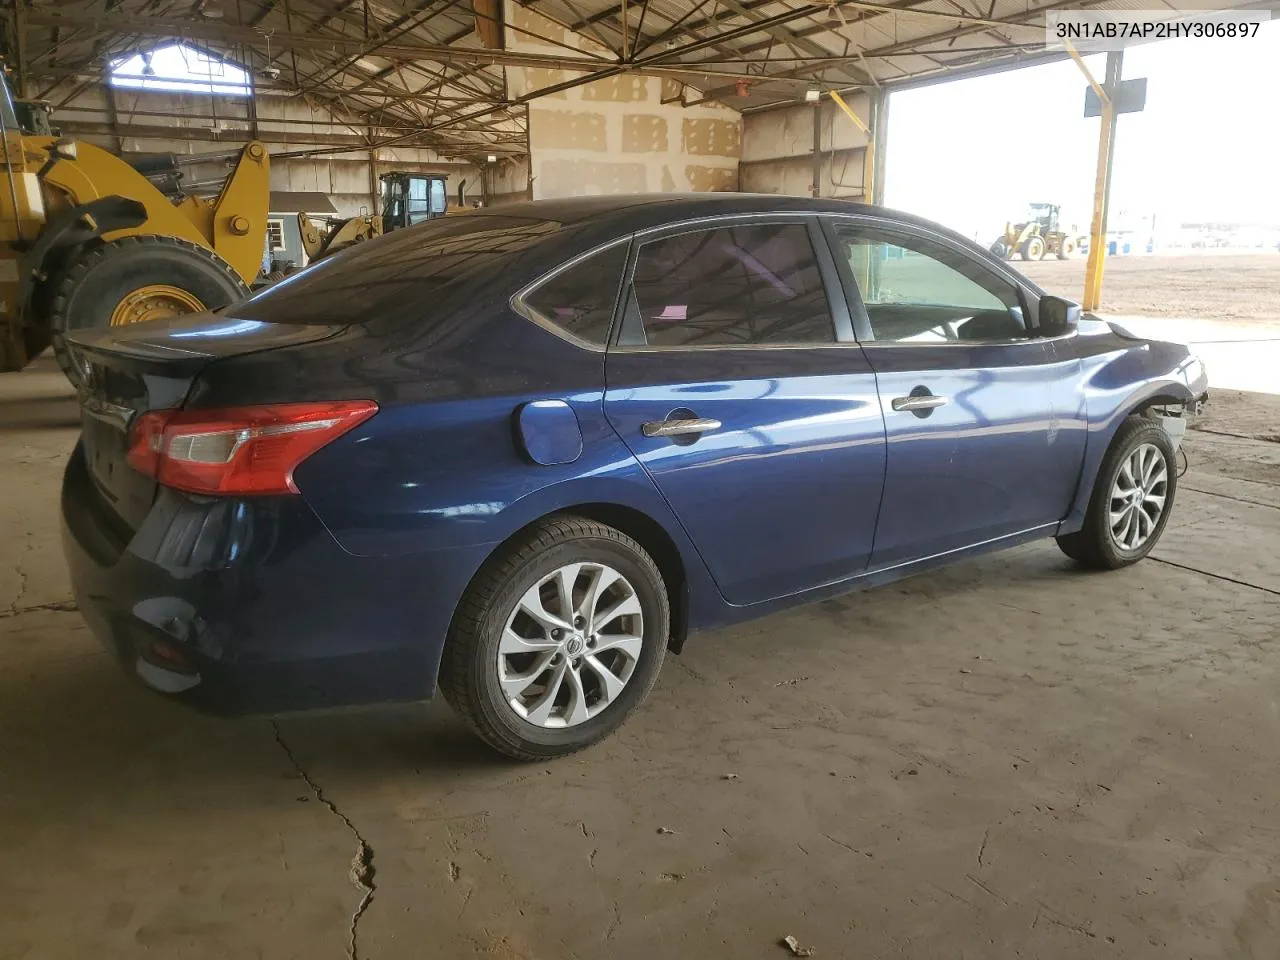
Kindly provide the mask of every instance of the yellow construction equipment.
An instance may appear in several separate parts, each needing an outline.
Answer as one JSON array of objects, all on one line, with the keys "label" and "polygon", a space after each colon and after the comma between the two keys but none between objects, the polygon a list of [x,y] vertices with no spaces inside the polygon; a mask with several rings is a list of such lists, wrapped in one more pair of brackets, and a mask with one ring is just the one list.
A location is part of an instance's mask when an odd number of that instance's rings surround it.
[{"label": "yellow construction equipment", "polygon": [[254,141],[230,155],[214,156],[235,162],[217,197],[168,196],[153,183],[182,162],[207,161],[211,157],[163,158],[144,174],[127,162],[92,144],[22,130],[6,80],[0,73],[0,137],[4,141],[4,182],[0,182],[0,370],[19,370],[52,342],[60,364],[74,382],[79,379],[62,342],[65,330],[123,324],[218,308],[245,296],[262,265],[269,197],[269,158],[264,144]]},{"label": "yellow construction equipment", "polygon": [[382,217],[374,215],[363,215],[342,219],[314,219],[300,212],[297,217],[302,247],[309,263],[356,243],[375,238],[384,232]]},{"label": "yellow construction equipment", "polygon": [[431,219],[466,211],[465,179],[459,185],[456,207],[450,208],[447,197],[447,175],[397,171],[381,175],[380,180],[382,193],[381,212],[375,216],[366,214],[344,219],[312,219],[304,213],[297,214],[303,248],[310,263],[354,244]]},{"label": "yellow construction equipment", "polygon": [[1059,230],[1060,205],[1045,203],[1031,203],[1029,207],[1029,214],[1023,222],[1016,223],[1006,222],[1004,233],[988,248],[993,254],[1004,259],[1011,259],[1016,253],[1023,260],[1039,260],[1051,254],[1060,259],[1068,259],[1076,254],[1087,245],[1087,237],[1076,233]]}]

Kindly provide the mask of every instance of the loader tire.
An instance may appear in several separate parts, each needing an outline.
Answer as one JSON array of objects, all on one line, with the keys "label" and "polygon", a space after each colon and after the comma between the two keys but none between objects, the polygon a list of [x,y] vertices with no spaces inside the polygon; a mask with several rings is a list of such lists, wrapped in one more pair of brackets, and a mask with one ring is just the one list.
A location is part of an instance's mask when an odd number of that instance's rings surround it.
[{"label": "loader tire", "polygon": [[182,239],[167,236],[145,235],[118,239],[90,248],[66,265],[52,283],[50,327],[56,360],[72,383],[78,385],[80,377],[72,362],[65,341],[66,332],[89,329],[104,329],[130,322],[159,319],[220,308],[248,296],[250,291],[233,268],[213,251]]}]

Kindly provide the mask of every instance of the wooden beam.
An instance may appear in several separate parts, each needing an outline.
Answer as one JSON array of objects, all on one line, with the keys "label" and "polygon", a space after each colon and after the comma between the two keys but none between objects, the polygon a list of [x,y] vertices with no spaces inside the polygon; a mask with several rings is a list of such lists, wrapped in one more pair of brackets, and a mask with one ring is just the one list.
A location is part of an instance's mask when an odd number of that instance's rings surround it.
[{"label": "wooden beam", "polygon": [[476,33],[482,46],[487,49],[500,50],[505,49],[503,7],[502,0],[473,0]]}]

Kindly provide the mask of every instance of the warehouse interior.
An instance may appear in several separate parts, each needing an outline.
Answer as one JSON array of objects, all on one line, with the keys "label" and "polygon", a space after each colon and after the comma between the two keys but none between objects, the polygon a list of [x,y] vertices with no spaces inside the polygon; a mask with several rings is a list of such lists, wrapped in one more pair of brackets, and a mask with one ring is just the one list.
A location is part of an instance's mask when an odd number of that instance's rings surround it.
[{"label": "warehouse interior", "polygon": [[[1188,317],[1134,317],[1135,326],[1201,345],[1210,368],[1211,402],[1188,435],[1179,514],[1148,561],[1111,575],[1080,572],[1050,544],[1038,543],[699,636],[668,660],[649,703],[614,738],[565,760],[521,766],[487,753],[441,702],[233,719],[203,715],[128,683],[79,617],[62,560],[58,503],[62,472],[82,423],[76,393],[48,352],[0,379],[0,847],[0,960],[53,957],[568,958],[818,956],[1270,957],[1280,941],[1280,720],[1274,695],[1280,672],[1280,313],[1280,273],[1266,261],[1249,296],[1264,318],[1218,325],[1211,270],[1185,282],[1204,291]],[[487,207],[589,194],[740,192],[882,202],[895,91],[1067,58],[1044,47],[1047,6],[1008,0],[167,0],[10,0],[5,9],[4,57],[16,98],[39,103],[57,137],[181,174],[167,185],[185,196],[216,197],[250,141],[266,146],[270,200],[250,238],[264,247],[259,278],[308,263],[297,215],[337,221],[381,212],[387,174],[445,176],[449,207]],[[1026,273],[1056,293],[1080,300],[1085,264],[1031,264]],[[1010,128],[1040,143],[1034,117],[1010,117]],[[1123,0],[1078,0],[1069,9],[1127,9]],[[1007,145],[993,145],[992,164],[1019,162]],[[1136,268],[1119,263],[1106,281],[1124,285]]]}]

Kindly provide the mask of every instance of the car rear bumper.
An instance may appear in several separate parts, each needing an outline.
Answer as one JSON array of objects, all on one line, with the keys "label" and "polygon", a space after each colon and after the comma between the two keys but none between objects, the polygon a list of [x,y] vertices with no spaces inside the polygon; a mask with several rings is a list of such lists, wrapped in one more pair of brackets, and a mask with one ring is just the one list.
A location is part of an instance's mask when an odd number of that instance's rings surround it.
[{"label": "car rear bumper", "polygon": [[77,603],[89,627],[129,672],[151,688],[217,712],[270,711],[418,699],[432,696],[442,646],[456,602],[488,549],[480,547],[428,552],[391,559],[356,557],[344,552],[301,497],[218,498],[194,497],[162,487],[150,512],[136,531],[125,528],[106,505],[90,478],[79,446],[67,466],[62,493],[63,546]]}]

